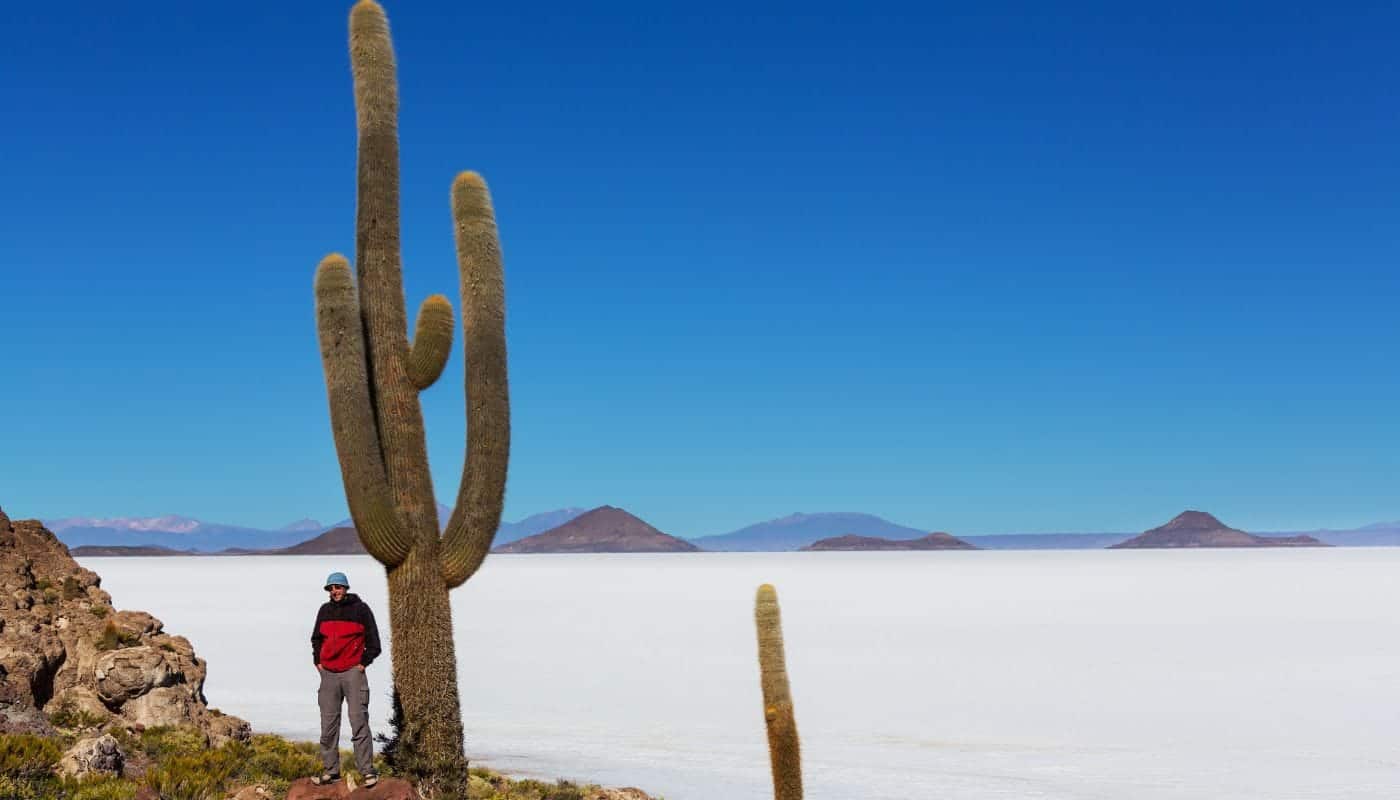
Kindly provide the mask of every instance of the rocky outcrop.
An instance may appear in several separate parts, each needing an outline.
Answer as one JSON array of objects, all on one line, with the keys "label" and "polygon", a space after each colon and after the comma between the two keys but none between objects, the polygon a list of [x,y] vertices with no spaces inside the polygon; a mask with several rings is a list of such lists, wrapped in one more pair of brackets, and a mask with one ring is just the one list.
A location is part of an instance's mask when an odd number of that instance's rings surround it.
[{"label": "rocky outcrop", "polygon": [[[247,740],[251,734],[247,722],[209,709],[203,690],[207,667],[186,638],[166,633],[160,620],[144,612],[114,610],[111,596],[101,589],[99,575],[78,565],[61,542],[37,520],[12,521],[0,511],[0,733],[53,734],[55,727],[83,731],[118,725],[131,729],[161,725],[193,727],[215,746],[232,739]],[[65,758],[64,768],[77,771],[105,770],[122,756],[110,736],[82,739]]]}]

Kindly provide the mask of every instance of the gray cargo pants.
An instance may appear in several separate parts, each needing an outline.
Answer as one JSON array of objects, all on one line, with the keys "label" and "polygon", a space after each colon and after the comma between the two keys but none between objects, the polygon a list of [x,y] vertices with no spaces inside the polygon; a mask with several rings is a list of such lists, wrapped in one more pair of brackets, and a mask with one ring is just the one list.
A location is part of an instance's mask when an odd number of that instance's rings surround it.
[{"label": "gray cargo pants", "polygon": [[373,748],[368,716],[369,690],[366,673],[356,667],[343,672],[337,672],[321,669],[318,696],[321,725],[320,749],[324,771],[333,774],[340,775],[340,760],[339,747],[341,728],[341,703],[348,703],[356,768],[363,775],[373,772]]}]

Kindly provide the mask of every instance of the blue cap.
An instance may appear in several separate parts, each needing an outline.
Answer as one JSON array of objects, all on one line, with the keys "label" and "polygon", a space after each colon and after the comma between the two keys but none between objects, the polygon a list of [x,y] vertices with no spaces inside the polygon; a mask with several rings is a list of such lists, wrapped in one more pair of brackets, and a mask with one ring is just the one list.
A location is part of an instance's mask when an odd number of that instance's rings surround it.
[{"label": "blue cap", "polygon": [[348,590],[349,583],[345,574],[341,572],[332,572],[326,579],[324,588],[328,590],[333,585],[345,586]]}]

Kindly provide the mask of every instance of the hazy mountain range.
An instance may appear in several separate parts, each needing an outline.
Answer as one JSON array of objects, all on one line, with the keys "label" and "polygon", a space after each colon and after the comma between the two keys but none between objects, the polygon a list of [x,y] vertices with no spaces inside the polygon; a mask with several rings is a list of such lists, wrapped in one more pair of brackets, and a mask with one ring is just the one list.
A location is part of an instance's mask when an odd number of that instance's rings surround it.
[{"label": "hazy mountain range", "polygon": [[[226,549],[273,550],[299,544],[332,529],[351,525],[348,519],[328,526],[306,518],[272,530],[209,522],[176,515],[135,518],[63,518],[45,522],[68,546],[152,546],[200,552],[218,552]],[[797,513],[749,525],[726,534],[685,538],[703,550],[744,552],[761,551],[794,551],[824,539],[849,535],[911,541],[926,536],[931,530],[894,523],[874,515],[857,512]],[[1014,533],[958,537],[981,549],[1099,549],[1129,540],[1141,532],[1112,532]],[[1266,536],[1310,535],[1326,543],[1341,546],[1400,546],[1400,521],[1375,523],[1354,529],[1262,532]],[[588,509],[564,508],[535,514],[500,526],[494,545],[499,547],[557,528],[584,514]],[[451,510],[438,504],[439,520],[445,525]]]}]

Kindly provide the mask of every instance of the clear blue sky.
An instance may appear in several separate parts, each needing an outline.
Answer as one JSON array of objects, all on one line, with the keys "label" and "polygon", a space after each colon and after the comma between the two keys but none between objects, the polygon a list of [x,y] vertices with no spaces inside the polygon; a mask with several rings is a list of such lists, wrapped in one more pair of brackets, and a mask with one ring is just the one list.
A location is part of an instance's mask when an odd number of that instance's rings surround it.
[{"label": "clear blue sky", "polygon": [[[403,2],[388,4],[400,63],[405,258],[410,308],[435,291],[457,297],[447,189],[457,170],[479,169],[493,185],[505,248],[514,435],[506,518],[563,506],[620,505],[677,535],[708,535],[795,511],[858,510],[953,533],[1146,529],[1191,506],[1248,529],[1346,525],[1400,518],[1400,57],[1394,4],[1015,5],[666,3],[506,4]],[[32,3],[6,9],[0,259],[0,505],[20,516],[191,514],[205,519],[262,526],[344,515],[315,339],[310,275],[324,252],[353,250],[354,116],[346,50],[347,3]],[[455,497],[464,438],[460,350],[424,403],[439,496]]]}]

